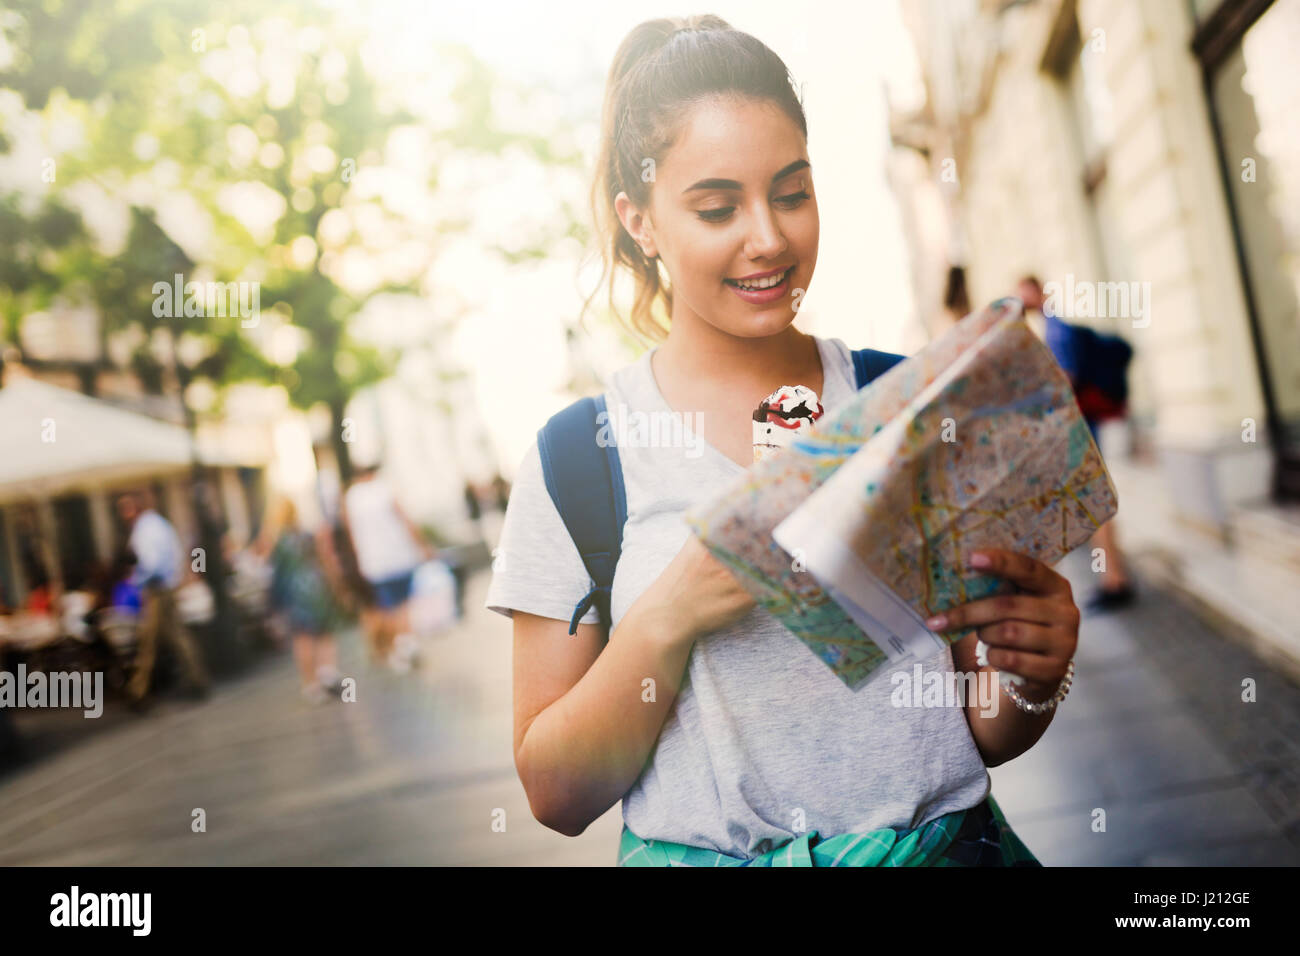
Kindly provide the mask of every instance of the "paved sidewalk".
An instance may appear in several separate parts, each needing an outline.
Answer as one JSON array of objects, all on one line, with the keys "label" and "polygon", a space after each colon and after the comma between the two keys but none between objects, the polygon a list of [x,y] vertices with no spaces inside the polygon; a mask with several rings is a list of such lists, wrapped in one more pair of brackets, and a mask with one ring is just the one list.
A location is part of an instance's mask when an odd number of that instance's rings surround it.
[{"label": "paved sidewalk", "polygon": [[[1186,606],[1147,588],[1138,604],[1121,612],[1083,619],[1073,688],[1042,740],[1024,755],[990,771],[995,796],[1014,828],[1045,865],[1300,865],[1300,689],[1266,668],[1247,651],[1209,630]],[[1071,578],[1080,605],[1093,585],[1084,550],[1070,556],[1060,569]],[[1256,703],[1242,702],[1243,679],[1256,682]],[[1105,832],[1093,832],[1097,809],[1105,812]]]},{"label": "paved sidewalk", "polygon": [[[65,726],[56,752],[0,779],[0,864],[492,864],[613,865],[621,819],[616,806],[577,839],[555,834],[533,820],[511,760],[510,623],[482,607],[488,576],[480,572],[469,581],[466,620],[431,644],[419,676],[368,670],[353,634],[343,644],[344,670],[358,679],[358,701],[310,707],[299,701],[288,654],[266,662],[241,681],[223,684],[205,704],[166,701],[143,719],[115,709],[71,743]],[[1240,648],[1205,629],[1187,609],[1149,591],[1137,607],[1113,616],[1085,619],[1074,687],[1044,739],[1026,755],[992,771],[995,795],[1019,834],[1046,865],[1292,864],[1300,861],[1300,689],[1271,673]],[[1091,584],[1085,563],[1066,564],[1081,597]],[[1258,703],[1240,702],[1242,678],[1256,679]],[[193,809],[206,810],[207,833],[191,832]],[[1090,830],[1096,807],[1106,811],[1106,832]],[[492,829],[502,810],[506,832]]]}]

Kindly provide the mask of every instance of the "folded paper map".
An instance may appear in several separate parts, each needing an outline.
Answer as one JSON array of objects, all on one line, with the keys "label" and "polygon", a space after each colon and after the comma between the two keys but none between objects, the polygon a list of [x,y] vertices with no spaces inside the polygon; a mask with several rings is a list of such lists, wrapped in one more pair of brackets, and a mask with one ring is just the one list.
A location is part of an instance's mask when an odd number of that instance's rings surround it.
[{"label": "folded paper map", "polygon": [[1053,565],[1116,513],[1116,494],[1066,377],[1046,347],[1025,324],[1019,299],[1002,299],[967,317],[916,355],[892,368],[773,457],[755,464],[718,498],[687,513],[686,521],[715,556],[728,566],[755,599],[816,653],[848,687],[858,690],[890,661],[924,660],[964,634],[933,635],[921,622],[939,612],[1008,588],[1002,581],[964,566],[969,553],[981,547],[1007,548]]}]

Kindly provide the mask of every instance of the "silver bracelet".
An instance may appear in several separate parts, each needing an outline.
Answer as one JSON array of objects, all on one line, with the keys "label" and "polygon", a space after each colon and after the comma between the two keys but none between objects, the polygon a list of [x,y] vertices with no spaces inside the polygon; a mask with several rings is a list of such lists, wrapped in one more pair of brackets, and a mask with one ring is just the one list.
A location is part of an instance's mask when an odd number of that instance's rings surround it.
[{"label": "silver bracelet", "polygon": [[1041,714],[1054,709],[1060,701],[1064,699],[1070,688],[1074,673],[1074,662],[1071,658],[1068,664],[1066,673],[1056,691],[1052,697],[1042,702],[1031,702],[1023,697],[1013,684],[1007,683],[1003,685],[1005,691],[1019,709],[1032,714]]}]

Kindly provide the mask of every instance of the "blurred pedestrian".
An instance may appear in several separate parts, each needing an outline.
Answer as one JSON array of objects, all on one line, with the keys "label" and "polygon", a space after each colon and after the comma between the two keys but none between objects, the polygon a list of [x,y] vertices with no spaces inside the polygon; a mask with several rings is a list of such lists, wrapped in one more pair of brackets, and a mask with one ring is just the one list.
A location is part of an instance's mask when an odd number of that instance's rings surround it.
[{"label": "blurred pedestrian", "polygon": [[54,589],[48,577],[42,569],[36,568],[30,568],[28,572],[28,579],[29,583],[28,592],[24,605],[26,611],[33,614],[51,614],[54,606]]},{"label": "blurred pedestrian", "polygon": [[360,574],[355,553],[341,515],[343,490],[336,458],[326,445],[316,445],[313,449],[316,467],[315,495],[329,538],[330,550],[334,558],[341,579],[334,595],[343,618],[349,620],[366,602],[369,586]]},{"label": "blurred pedestrian", "polygon": [[340,622],[339,609],[332,593],[342,582],[333,552],[328,525],[323,525],[314,533],[301,529],[293,500],[282,496],[276,500],[258,543],[258,550],[267,557],[272,568],[269,600],[271,613],[277,615],[292,638],[293,650],[299,673],[301,696],[310,703],[318,703],[338,694],[342,687],[333,632]]},{"label": "blurred pedestrian", "polygon": [[[1035,275],[1026,275],[1019,281],[1017,292],[1028,310],[1035,310],[1043,316],[1044,340],[1070,379],[1083,416],[1099,447],[1099,425],[1104,421],[1122,418],[1125,413],[1127,396],[1126,375],[1131,348],[1118,336],[1107,336],[1085,327],[1067,324],[1046,305],[1042,287]],[[1136,599],[1136,590],[1117,537],[1117,519],[1100,526],[1090,545],[1103,551],[1104,560],[1100,586],[1084,605],[1091,610],[1110,610],[1130,605]]]},{"label": "blurred pedestrian", "polygon": [[135,557],[128,547],[122,547],[116,554],[110,563],[98,564],[91,578],[92,598],[91,615],[106,609],[115,609],[134,618],[141,612],[141,590],[131,579],[136,562]]},{"label": "blurred pedestrian", "polygon": [[139,614],[142,608],[141,588],[131,579],[137,562],[135,556],[128,548],[120,551],[109,571],[109,581],[110,587],[107,606],[120,608],[135,615]]},{"label": "blurred pedestrian", "polygon": [[409,602],[415,569],[424,561],[435,557],[433,550],[423,541],[419,529],[400,506],[390,485],[379,473],[377,464],[357,470],[353,481],[343,496],[342,515],[357,558],[360,571],[369,586],[371,605],[362,611],[363,626],[369,642],[372,661],[386,661],[395,671],[404,672],[411,668],[418,646],[410,627]]},{"label": "blurred pedestrian", "polygon": [[964,267],[958,265],[954,265],[949,268],[945,284],[943,303],[947,315],[954,323],[961,320],[971,312]]},{"label": "blurred pedestrian", "polygon": [[209,689],[209,680],[195,641],[178,613],[175,591],[180,583],[181,547],[179,539],[171,523],[154,509],[147,493],[127,492],[117,499],[118,514],[130,531],[128,546],[137,560],[129,581],[140,589],[140,612],[134,672],[127,686],[127,695],[132,706],[138,709],[146,704],[160,642],[167,642],[175,652],[192,694],[205,697]]},{"label": "blurred pedestrian", "polygon": [[463,493],[467,511],[469,518],[472,522],[478,522],[481,516],[481,509],[477,487],[472,482],[466,481],[464,485]]}]

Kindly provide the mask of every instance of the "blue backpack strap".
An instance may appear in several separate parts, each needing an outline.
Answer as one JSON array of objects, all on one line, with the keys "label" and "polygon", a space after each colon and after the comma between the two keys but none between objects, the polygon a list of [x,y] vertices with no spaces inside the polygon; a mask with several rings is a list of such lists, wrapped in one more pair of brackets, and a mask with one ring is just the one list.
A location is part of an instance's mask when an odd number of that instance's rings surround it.
[{"label": "blue backpack strap", "polygon": [[862,388],[895,365],[904,360],[905,356],[900,354],[884,352],[867,348],[851,352],[853,360],[858,390]]},{"label": "blue backpack strap", "polygon": [[599,440],[606,410],[604,395],[580,399],[551,417],[538,433],[538,448],[546,486],[592,580],[592,589],[576,604],[568,632],[575,635],[578,621],[594,603],[608,632],[612,629],[610,600],[614,571],[621,552],[622,534],[627,512],[626,497],[618,451],[612,439],[602,444]]}]

